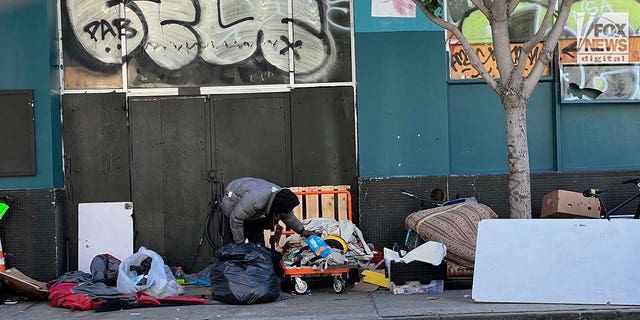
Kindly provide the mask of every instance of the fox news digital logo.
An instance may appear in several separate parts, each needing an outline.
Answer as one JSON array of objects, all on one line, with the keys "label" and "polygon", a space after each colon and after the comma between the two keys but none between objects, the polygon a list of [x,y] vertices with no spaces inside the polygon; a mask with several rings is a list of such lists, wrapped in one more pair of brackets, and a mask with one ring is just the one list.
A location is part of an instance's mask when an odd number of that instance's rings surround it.
[{"label": "fox news digital logo", "polygon": [[583,13],[578,13],[576,17],[577,27],[577,56],[579,64],[624,64],[629,63],[629,35],[628,13],[603,13],[599,16],[595,16]]}]

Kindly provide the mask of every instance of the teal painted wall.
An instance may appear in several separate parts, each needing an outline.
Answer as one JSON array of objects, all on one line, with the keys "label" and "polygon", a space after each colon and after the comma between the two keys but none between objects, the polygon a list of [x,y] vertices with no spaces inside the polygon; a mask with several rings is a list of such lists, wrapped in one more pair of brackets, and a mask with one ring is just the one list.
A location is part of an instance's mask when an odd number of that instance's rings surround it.
[{"label": "teal painted wall", "polygon": [[56,44],[55,35],[57,29],[55,1],[39,0],[29,0],[11,2],[0,7],[0,41],[3,45],[0,55],[0,71],[2,75],[0,79],[0,90],[34,89],[35,138],[36,146],[36,164],[37,172],[36,176],[14,177],[0,177],[0,190],[7,189],[46,189],[62,186],[62,164],[59,100],[52,90],[56,88],[57,78],[52,72],[52,65],[57,62],[51,60],[55,55]]},{"label": "teal painted wall", "polygon": [[354,8],[355,30],[356,33],[365,32],[382,32],[405,31],[439,31],[442,29],[429,20],[417,9],[416,18],[400,18],[378,17],[371,17],[371,0],[354,0]]},{"label": "teal painted wall", "polygon": [[[503,173],[508,172],[506,140],[504,124],[504,112],[498,96],[484,82],[468,83],[459,82],[450,85],[449,90],[451,138],[451,174]],[[553,82],[539,82],[530,99],[527,113],[529,150],[530,154],[530,166],[532,171],[551,171],[555,169],[554,117],[553,98]]]},{"label": "teal painted wall", "polygon": [[559,122],[561,147],[562,170],[584,170],[630,168],[640,168],[640,104],[634,103],[632,104],[564,104],[560,106],[561,118]]},{"label": "teal painted wall", "polygon": [[356,45],[357,99],[360,176],[365,177],[431,175],[447,174],[449,170],[449,148],[446,92],[447,88],[445,52],[442,32],[391,32],[371,33],[356,33]]},{"label": "teal painted wall", "polygon": [[[360,176],[364,178],[376,177],[496,173],[507,173],[507,167],[503,110],[498,98],[483,81],[448,81],[448,72],[442,31],[419,13],[415,19],[371,17],[371,1],[355,0],[357,98]],[[605,104],[601,103],[561,104],[557,99],[557,81],[548,79],[540,82],[530,98],[528,113],[528,131],[531,171],[556,171],[640,168],[640,104]]]},{"label": "teal painted wall", "polygon": [[[447,68],[442,31],[418,12],[416,18],[371,18],[371,0],[355,0],[354,4],[360,175],[364,177],[407,176],[506,172],[506,162],[502,111],[496,97],[483,82],[468,83],[447,82]],[[36,159],[37,171],[36,176],[0,178],[0,189],[39,189],[63,186],[60,101],[56,91],[59,85],[53,65],[57,63],[56,24],[56,1],[26,0],[0,8],[0,42],[5,44],[0,52],[0,90],[33,89],[35,94]],[[535,171],[640,168],[640,143],[637,138],[640,132],[640,111],[639,104],[559,104],[554,97],[554,83],[548,81],[539,84],[531,99],[529,114],[529,129],[531,168]]]}]

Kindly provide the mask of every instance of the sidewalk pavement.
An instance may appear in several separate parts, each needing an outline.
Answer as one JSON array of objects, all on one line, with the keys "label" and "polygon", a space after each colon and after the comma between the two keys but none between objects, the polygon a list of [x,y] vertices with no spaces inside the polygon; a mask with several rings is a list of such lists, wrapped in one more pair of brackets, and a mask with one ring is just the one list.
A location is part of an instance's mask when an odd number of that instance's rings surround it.
[{"label": "sidewalk pavement", "polygon": [[59,320],[82,319],[164,319],[177,320],[214,319],[351,319],[488,319],[512,319],[516,320],[533,319],[553,320],[560,319],[640,319],[640,306],[574,305],[548,304],[508,304],[476,303],[470,298],[471,290],[448,290],[440,294],[394,295],[385,290],[373,292],[362,292],[348,291],[342,294],[335,294],[329,289],[319,289],[308,295],[297,295],[292,299],[264,304],[243,306],[222,304],[214,301],[211,305],[172,307],[142,308],[102,313],[91,311],[73,312],[67,309],[51,308],[47,302],[20,302],[15,305],[0,305],[0,319],[44,319]]}]

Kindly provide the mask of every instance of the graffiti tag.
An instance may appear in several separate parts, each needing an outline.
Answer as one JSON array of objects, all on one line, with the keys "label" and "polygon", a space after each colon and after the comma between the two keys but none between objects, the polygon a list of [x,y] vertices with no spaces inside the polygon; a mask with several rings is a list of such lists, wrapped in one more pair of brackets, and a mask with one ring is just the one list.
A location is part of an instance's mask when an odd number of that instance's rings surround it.
[{"label": "graffiti tag", "polygon": [[[293,2],[292,18],[288,17],[289,1],[285,0],[107,0],[99,1],[66,0],[66,8],[70,25],[74,35],[84,52],[99,62],[107,65],[121,64],[124,59],[144,54],[160,68],[173,71],[181,69],[197,60],[214,65],[227,65],[240,64],[257,56],[284,72],[290,72],[290,57],[297,75],[321,78],[335,64],[336,54],[333,32],[350,32],[349,14],[349,0],[301,0]],[[293,38],[289,33],[289,24],[293,29]],[[123,46],[122,39],[126,39]]]},{"label": "graffiti tag", "polygon": [[[481,76],[473,67],[466,53],[461,45],[450,45],[451,52],[450,69],[450,77],[453,79],[465,79],[480,78]],[[472,45],[473,48],[485,68],[492,77],[499,77],[499,73],[497,67],[495,57],[493,53],[493,47],[490,45]],[[543,45],[539,43],[531,52],[527,57],[524,75],[528,75],[533,66],[538,59]],[[511,53],[514,61],[518,60],[522,52],[522,44],[511,44]],[[549,67],[547,66],[543,72],[543,75],[549,75]]]}]

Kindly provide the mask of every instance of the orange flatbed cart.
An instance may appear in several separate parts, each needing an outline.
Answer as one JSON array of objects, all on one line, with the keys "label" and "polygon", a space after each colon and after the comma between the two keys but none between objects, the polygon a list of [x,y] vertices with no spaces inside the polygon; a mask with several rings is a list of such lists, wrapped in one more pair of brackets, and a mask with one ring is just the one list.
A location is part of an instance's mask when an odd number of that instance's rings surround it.
[{"label": "orange flatbed cart", "polygon": [[[282,261],[280,264],[285,276],[289,276],[295,282],[294,291],[299,294],[307,293],[308,285],[302,278],[327,277],[333,277],[333,290],[337,293],[343,293],[346,289],[346,279],[351,268],[349,265],[341,265],[329,266],[324,270],[317,269],[310,267],[298,267],[286,266]],[[303,202],[302,198],[310,196],[312,197],[337,197],[342,196],[343,201],[337,201],[342,203],[346,208],[346,218],[352,222],[352,210],[351,195],[349,191],[345,189],[323,190],[312,190],[304,189],[297,191],[293,188],[291,188],[300,199],[300,203],[308,203],[309,201]],[[318,207],[322,206],[321,212],[333,211],[337,212],[340,208],[334,210],[332,201],[328,206],[326,201],[318,201],[320,205],[313,204],[312,210],[317,210]],[[297,212],[293,212],[301,218],[303,209],[309,210],[309,204],[306,208],[302,208]],[[282,235],[289,235],[295,233],[292,231],[284,231]],[[322,200],[322,198],[312,198],[311,201]],[[316,211],[317,217],[321,218],[326,216],[321,216]],[[330,206],[330,210],[323,207]],[[311,216],[307,210],[307,217]],[[338,220],[342,217],[338,214]]]}]

